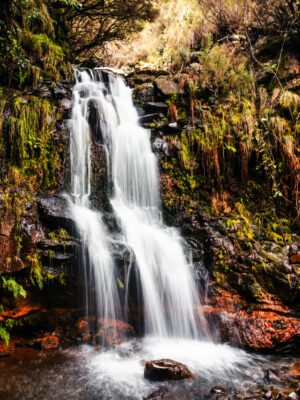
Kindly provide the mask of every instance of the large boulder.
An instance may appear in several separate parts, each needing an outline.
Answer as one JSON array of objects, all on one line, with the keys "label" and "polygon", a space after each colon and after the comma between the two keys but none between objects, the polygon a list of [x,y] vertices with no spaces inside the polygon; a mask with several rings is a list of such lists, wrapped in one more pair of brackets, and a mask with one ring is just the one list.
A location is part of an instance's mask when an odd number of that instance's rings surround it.
[{"label": "large boulder", "polygon": [[154,81],[154,85],[157,92],[160,96],[164,98],[168,98],[172,96],[172,95],[176,95],[183,94],[183,89],[173,80],[169,78],[158,78]]},{"label": "large boulder", "polygon": [[190,371],[186,365],[170,359],[161,359],[159,360],[148,361],[145,366],[144,373],[145,378],[152,380],[174,380],[193,379],[195,378],[191,371]]}]

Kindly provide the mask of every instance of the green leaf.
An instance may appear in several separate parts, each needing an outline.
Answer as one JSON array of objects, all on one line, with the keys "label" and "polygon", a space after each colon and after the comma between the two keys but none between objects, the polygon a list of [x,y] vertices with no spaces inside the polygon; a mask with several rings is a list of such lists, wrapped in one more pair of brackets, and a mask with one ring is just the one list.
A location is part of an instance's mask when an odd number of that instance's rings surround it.
[{"label": "green leaf", "polygon": [[117,281],[120,288],[120,289],[124,289],[124,285],[122,281],[118,278]]}]

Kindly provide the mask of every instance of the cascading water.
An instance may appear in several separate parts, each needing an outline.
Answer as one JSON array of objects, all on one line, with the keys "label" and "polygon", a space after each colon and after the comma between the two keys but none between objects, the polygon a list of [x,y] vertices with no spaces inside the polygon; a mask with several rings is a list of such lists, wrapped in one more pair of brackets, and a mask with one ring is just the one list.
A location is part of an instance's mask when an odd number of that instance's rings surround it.
[{"label": "cascading water", "polygon": [[110,200],[121,227],[123,240],[135,255],[142,293],[145,318],[145,333],[162,337],[199,338],[199,332],[204,332],[205,326],[197,289],[190,265],[187,261],[182,240],[177,231],[164,225],[160,216],[160,208],[157,165],[156,158],[151,149],[150,132],[139,126],[137,113],[132,101],[131,91],[118,76],[108,73],[105,84],[101,69],[93,71],[76,71],[77,82],[73,90],[74,106],[72,115],[71,136],[71,162],[73,202],[72,207],[74,218],[83,238],[94,277],[100,316],[116,316],[116,309],[119,309],[116,284],[113,272],[113,261],[107,245],[104,228],[99,219],[90,208],[88,199],[90,192],[90,147],[87,103],[92,99],[98,106],[102,137],[109,154],[110,174],[113,190]]},{"label": "cascading water", "polygon": [[[109,247],[108,235],[100,213],[92,210],[90,204],[89,198],[91,191],[91,156],[90,129],[87,118],[88,116],[88,103],[90,99],[97,96],[100,89],[91,80],[87,72],[76,72],[76,83],[73,89],[73,106],[70,124],[70,151],[71,173],[71,196],[69,196],[69,202],[71,211],[83,244],[82,261],[84,268],[86,291],[86,310],[88,315],[95,304],[97,311],[97,316],[108,319],[115,320],[120,317],[120,307],[118,295],[117,282],[114,267],[114,262]],[[96,287],[95,296],[93,296],[94,291],[92,287]]]}]

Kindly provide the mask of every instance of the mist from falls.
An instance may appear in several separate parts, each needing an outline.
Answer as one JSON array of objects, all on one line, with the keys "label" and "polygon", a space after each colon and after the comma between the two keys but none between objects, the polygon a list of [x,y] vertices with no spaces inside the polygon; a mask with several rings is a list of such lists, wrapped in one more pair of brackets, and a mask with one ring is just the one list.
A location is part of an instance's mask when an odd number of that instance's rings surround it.
[{"label": "mist from falls", "polygon": [[[206,334],[206,326],[202,313],[198,291],[193,274],[193,265],[189,263],[184,243],[177,230],[164,225],[161,218],[157,160],[151,148],[150,131],[139,126],[137,112],[133,104],[131,92],[121,77],[97,69],[90,71],[76,71],[76,83],[73,89],[73,108],[70,126],[71,188],[70,205],[75,222],[83,243],[83,263],[85,267],[86,283],[89,275],[93,278],[88,285],[95,285],[97,312],[99,318],[122,319],[114,261],[110,245],[112,239],[106,230],[101,213],[92,209],[89,200],[91,189],[91,146],[88,105],[91,100],[96,105],[103,143],[107,150],[109,176],[112,186],[110,201],[121,229],[122,240],[134,254],[137,267],[130,272],[137,275],[143,300],[145,334],[163,337],[199,338]],[[86,306],[89,310],[89,294]],[[88,294],[91,287],[85,287]]]}]

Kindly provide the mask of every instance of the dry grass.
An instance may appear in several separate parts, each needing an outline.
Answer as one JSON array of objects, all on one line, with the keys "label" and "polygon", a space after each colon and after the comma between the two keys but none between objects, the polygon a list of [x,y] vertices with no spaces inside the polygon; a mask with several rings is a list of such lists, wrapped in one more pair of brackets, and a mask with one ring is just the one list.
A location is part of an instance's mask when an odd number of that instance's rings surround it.
[{"label": "dry grass", "polygon": [[159,3],[160,13],[155,22],[145,24],[143,31],[133,37],[130,43],[123,43],[121,42],[107,46],[106,49],[110,56],[110,63],[117,67],[133,64],[135,65],[139,64],[141,65],[148,64],[161,67],[169,67],[174,57],[185,58],[190,48],[194,46],[195,42],[199,39],[200,28],[204,33],[206,23],[197,0],[164,0]]}]

